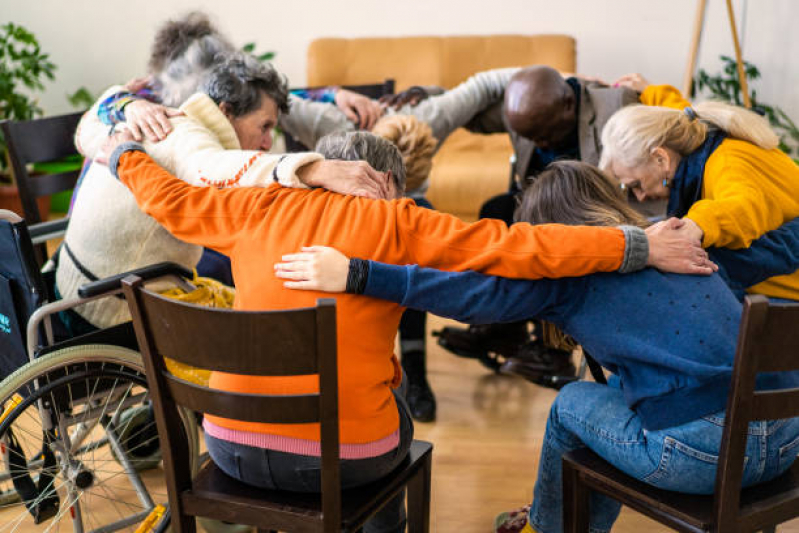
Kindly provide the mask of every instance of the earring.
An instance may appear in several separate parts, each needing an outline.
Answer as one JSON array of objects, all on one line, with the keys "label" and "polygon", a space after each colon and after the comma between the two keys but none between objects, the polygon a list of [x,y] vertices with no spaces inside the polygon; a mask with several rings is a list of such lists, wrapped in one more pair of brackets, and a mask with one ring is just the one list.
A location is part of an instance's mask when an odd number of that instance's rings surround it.
[{"label": "earring", "polygon": [[670,183],[668,178],[663,178],[662,182],[662,186],[665,188],[669,188],[670,187]]}]

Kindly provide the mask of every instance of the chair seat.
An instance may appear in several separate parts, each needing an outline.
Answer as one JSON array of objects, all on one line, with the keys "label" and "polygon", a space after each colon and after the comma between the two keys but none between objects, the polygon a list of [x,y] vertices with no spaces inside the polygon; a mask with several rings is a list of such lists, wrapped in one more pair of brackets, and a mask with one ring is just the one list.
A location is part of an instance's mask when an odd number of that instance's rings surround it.
[{"label": "chair seat", "polygon": [[[319,531],[321,524],[321,499],[319,494],[311,494],[259,489],[236,480],[225,474],[212,461],[208,461],[193,481],[193,488],[181,495],[187,515],[202,516],[230,522],[252,525],[262,529],[301,531]],[[424,464],[424,460],[432,452],[432,443],[414,440],[411,446],[408,457],[393,473],[371,484],[342,491],[342,524],[344,532],[357,529],[385,502],[402,489]]]},{"label": "chair seat", "polygon": [[[583,448],[565,454],[563,459],[579,472],[585,484],[591,487],[598,486],[604,488],[603,492],[635,510],[671,525],[681,530],[709,531],[713,529],[713,495],[704,496],[661,490],[628,476],[605,461],[589,449]],[[788,471],[772,481],[747,488],[741,492],[741,509],[744,518],[751,518],[755,528],[787,520],[795,515],[795,503],[799,493],[799,461],[796,461]],[[783,518],[771,511],[765,523],[760,524],[755,514],[765,506],[778,505],[785,501]]]}]

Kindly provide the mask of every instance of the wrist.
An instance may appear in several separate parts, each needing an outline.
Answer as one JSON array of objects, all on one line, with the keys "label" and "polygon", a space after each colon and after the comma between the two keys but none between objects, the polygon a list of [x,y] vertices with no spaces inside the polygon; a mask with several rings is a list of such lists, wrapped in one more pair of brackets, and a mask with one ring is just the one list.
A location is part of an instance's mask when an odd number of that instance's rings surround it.
[{"label": "wrist", "polygon": [[363,294],[368,280],[369,268],[369,261],[356,258],[351,258],[349,262],[349,267],[346,284],[346,292],[352,294]]},{"label": "wrist", "polygon": [[316,187],[320,186],[318,177],[319,175],[319,165],[320,161],[314,161],[301,166],[297,169],[296,174],[299,180],[305,185],[309,187]]}]

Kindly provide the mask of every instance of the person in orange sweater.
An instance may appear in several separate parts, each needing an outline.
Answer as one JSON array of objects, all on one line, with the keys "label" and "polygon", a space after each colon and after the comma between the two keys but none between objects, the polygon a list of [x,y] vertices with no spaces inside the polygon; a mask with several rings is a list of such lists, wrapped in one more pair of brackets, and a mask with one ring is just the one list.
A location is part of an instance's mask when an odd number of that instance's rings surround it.
[{"label": "person in orange sweater", "polygon": [[[684,230],[691,236],[702,240],[703,246],[736,249],[748,248],[754,240],[799,216],[799,166],[778,148],[779,139],[764,118],[746,109],[717,102],[705,102],[692,106],[675,88],[668,85],[647,85],[646,81],[639,77],[630,81],[633,88],[642,89],[641,100],[647,106],[629,106],[619,111],[609,120],[602,133],[603,151],[599,167],[616,176],[622,187],[631,191],[640,200],[668,197],[668,214],[685,220]],[[799,300],[799,271],[792,274],[773,277],[753,287],[749,291],[781,299]]]},{"label": "person in orange sweater", "polygon": [[[321,189],[296,189],[279,187],[218,189],[193,187],[164,171],[135,143],[123,143],[114,150],[108,166],[134,195],[140,208],[179,239],[213,248],[230,256],[237,289],[235,308],[246,310],[281,309],[313,305],[320,293],[288,291],[270,267],[284,255],[304,245],[323,244],[339,248],[348,254],[401,264],[414,263],[452,270],[472,270],[518,278],[577,276],[599,271],[630,271],[649,264],[670,270],[709,274],[714,268],[698,245],[673,239],[675,221],[663,224],[647,234],[634,227],[613,228],[515,225],[510,229],[502,221],[486,220],[469,225],[454,217],[417,207],[411,200],[401,199],[405,177],[400,154],[392,144],[371,134],[360,132],[337,135],[319,147],[329,159],[365,158],[376,170],[389,174],[394,200],[370,200],[337,194]],[[394,340],[403,308],[396,304],[355,295],[341,295],[337,300],[340,401],[339,409],[343,483],[346,487],[371,482],[387,474],[405,457],[412,435],[412,424],[405,408],[392,391],[401,383],[401,371],[393,352]],[[205,420],[206,439],[212,458],[230,475],[257,486],[303,491],[319,491],[319,425],[258,424],[208,416]],[[221,390],[281,394],[304,393],[318,386],[312,376],[280,378],[253,377],[214,373],[209,384]],[[366,525],[365,531],[401,531],[405,525],[401,496]],[[121,134],[109,144],[119,143],[125,134]]]}]

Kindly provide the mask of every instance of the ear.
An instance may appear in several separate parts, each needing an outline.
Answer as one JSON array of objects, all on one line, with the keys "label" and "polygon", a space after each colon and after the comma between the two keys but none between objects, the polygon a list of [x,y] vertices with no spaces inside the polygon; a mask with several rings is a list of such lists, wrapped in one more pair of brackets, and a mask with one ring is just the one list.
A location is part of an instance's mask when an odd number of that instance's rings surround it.
[{"label": "ear", "polygon": [[222,112],[229,120],[233,118],[233,109],[231,105],[227,102],[220,102],[218,106],[219,108]]},{"label": "ear", "polygon": [[668,170],[670,167],[672,154],[669,151],[662,147],[658,147],[651,150],[652,160],[657,167],[661,170]]}]

